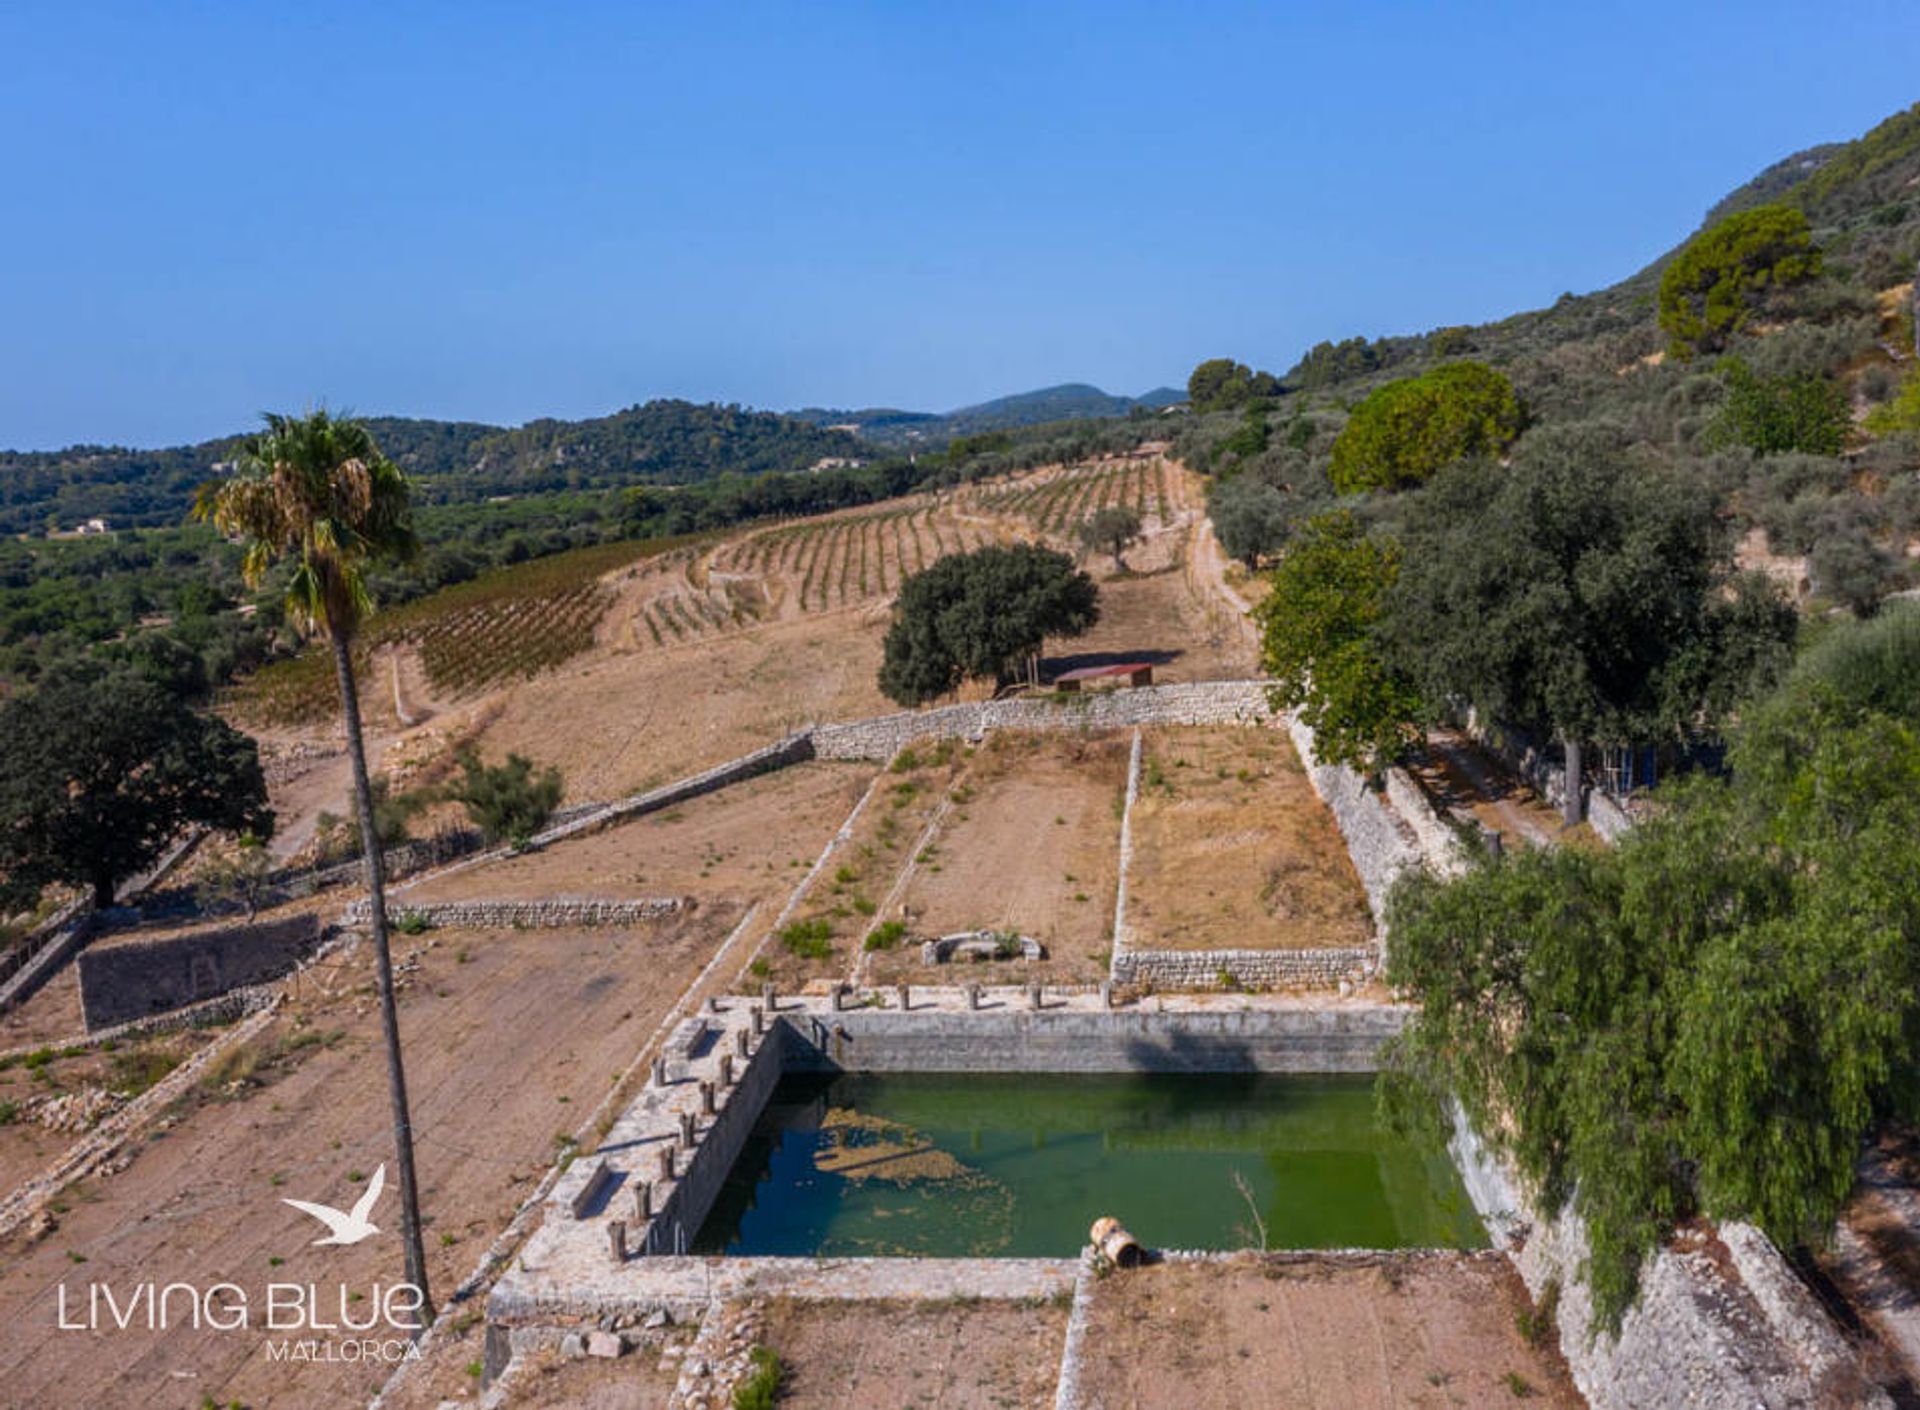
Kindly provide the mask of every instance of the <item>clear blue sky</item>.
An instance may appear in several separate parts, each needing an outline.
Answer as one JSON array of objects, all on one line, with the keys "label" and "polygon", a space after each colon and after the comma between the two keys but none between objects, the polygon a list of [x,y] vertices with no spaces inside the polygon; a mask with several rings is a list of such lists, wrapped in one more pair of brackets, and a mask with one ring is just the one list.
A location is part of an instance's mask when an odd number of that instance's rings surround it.
[{"label": "clear blue sky", "polygon": [[0,446],[172,443],[243,428],[261,408],[334,407],[501,422],[594,414],[649,398],[940,409],[1064,380],[1138,393],[1220,353],[1282,371],[1314,340],[1483,320],[1622,278],[1689,232],[1712,200],[1790,150],[1856,134],[1920,97],[1920,7],[1911,0],[1855,0],[1836,10],[1787,3],[1164,5],[487,3],[14,3],[0,7]]}]

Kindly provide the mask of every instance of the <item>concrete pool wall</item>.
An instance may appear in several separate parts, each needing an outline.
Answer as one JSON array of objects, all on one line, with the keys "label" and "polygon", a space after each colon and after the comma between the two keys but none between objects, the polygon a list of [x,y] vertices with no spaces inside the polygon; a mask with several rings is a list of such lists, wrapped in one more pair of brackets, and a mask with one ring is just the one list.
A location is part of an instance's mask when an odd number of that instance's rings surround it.
[{"label": "concrete pool wall", "polygon": [[[738,1257],[686,1255],[783,1073],[834,1071],[1276,1073],[1371,1072],[1409,1010],[1382,1003],[1303,1003],[1264,996],[1168,996],[1113,1010],[1096,993],[1047,997],[1037,1010],[1028,990],[990,990],[974,1006],[965,990],[914,990],[904,1013],[893,990],[845,1000],[788,997],[769,1014],[761,1002],[735,997],[681,1026],[651,1080],[594,1151],[567,1171],[548,1198],[545,1220],[489,1295],[484,1367],[490,1382],[517,1356],[593,1331],[616,1337],[653,1316],[698,1320],[729,1299],[772,1296],[832,1300],[981,1298],[1032,1299],[1073,1296],[1080,1259]],[[1585,1243],[1569,1220],[1539,1221],[1508,1170],[1462,1127],[1452,1150],[1477,1210],[1538,1298],[1556,1284],[1561,1346],[1581,1390],[1595,1407],[1677,1403],[1733,1407],[1809,1404],[1847,1367],[1846,1345],[1772,1245],[1746,1226],[1728,1225],[1720,1235],[1729,1254],[1663,1252],[1649,1270],[1647,1294],[1616,1339],[1593,1335],[1579,1264]],[[645,1182],[651,1215],[641,1218],[637,1197]],[[1882,1394],[1848,1402],[1891,1406]]]},{"label": "concrete pool wall", "polygon": [[1036,1010],[1030,990],[987,990],[975,1000],[961,989],[915,989],[903,1013],[896,990],[869,995],[866,1002],[789,996],[768,1013],[761,1002],[736,997],[681,1025],[650,1081],[592,1152],[555,1183],[541,1227],[489,1296],[487,1370],[492,1376],[524,1348],[550,1343],[566,1327],[618,1325],[663,1311],[675,1318],[695,1316],[728,1289],[779,1287],[798,1297],[1049,1297],[1072,1288],[1077,1259],[733,1258],[686,1256],[781,1075],[791,1072],[1362,1073],[1377,1071],[1381,1048],[1403,1026],[1406,1010],[1382,1003],[1305,1005],[1256,996],[1165,996],[1114,1010],[1098,994],[1046,995]]}]

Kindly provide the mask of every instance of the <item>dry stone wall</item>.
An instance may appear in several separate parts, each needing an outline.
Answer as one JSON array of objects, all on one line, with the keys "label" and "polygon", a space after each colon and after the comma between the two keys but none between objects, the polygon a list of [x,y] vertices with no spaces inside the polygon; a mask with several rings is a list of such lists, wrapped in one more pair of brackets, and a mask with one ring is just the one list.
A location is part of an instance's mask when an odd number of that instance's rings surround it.
[{"label": "dry stone wall", "polygon": [[[560,898],[535,901],[472,900],[411,905],[389,903],[388,923],[397,924],[407,917],[416,917],[431,927],[480,929],[559,928],[638,925],[663,918],[681,910],[687,903],[679,898],[645,898],[622,900],[579,898]],[[350,926],[365,926],[371,913],[366,900],[353,902],[344,912],[343,923]]]},{"label": "dry stone wall", "polygon": [[1417,832],[1382,800],[1353,769],[1317,762],[1313,730],[1296,716],[1288,716],[1288,732],[1315,790],[1334,816],[1364,888],[1377,929],[1384,933],[1386,902],[1394,884],[1403,875],[1422,866],[1426,860]]},{"label": "dry stone wall", "polygon": [[764,773],[816,757],[811,732],[800,732],[752,752],[657,789],[581,812],[546,830],[533,840],[541,846],[622,819],[649,814]]},{"label": "dry stone wall", "polygon": [[192,1005],[242,987],[256,985],[289,973],[318,945],[322,934],[317,915],[307,914],[265,923],[92,948],[80,953],[78,968],[83,1019],[90,1032]]},{"label": "dry stone wall", "polygon": [[1165,950],[1125,950],[1114,955],[1111,972],[1115,982],[1164,989],[1240,988],[1245,989],[1335,988],[1343,983],[1357,984],[1374,975],[1380,963],[1379,947],[1365,946],[1296,950],[1219,949],[1187,951]]},{"label": "dry stone wall", "polygon": [[910,711],[853,722],[817,726],[810,732],[815,756],[824,759],[887,760],[916,740],[954,738],[977,739],[993,729],[1033,730],[1062,729],[1108,730],[1148,725],[1255,724],[1272,716],[1267,683],[1255,680],[1186,683],[1099,692],[1083,692],[1064,698],[1021,698],[957,704],[923,711]]}]

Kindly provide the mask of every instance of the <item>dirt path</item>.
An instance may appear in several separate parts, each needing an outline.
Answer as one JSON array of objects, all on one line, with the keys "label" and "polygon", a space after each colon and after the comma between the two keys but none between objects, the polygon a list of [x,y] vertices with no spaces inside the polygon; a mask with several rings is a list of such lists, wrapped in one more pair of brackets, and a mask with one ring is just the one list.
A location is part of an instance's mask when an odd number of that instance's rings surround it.
[{"label": "dirt path", "polygon": [[1470,813],[1489,828],[1510,838],[1518,836],[1532,846],[1553,846],[1560,830],[1560,816],[1523,781],[1507,771],[1462,732],[1455,730],[1437,730],[1427,733],[1426,757],[1410,769],[1445,806]]}]

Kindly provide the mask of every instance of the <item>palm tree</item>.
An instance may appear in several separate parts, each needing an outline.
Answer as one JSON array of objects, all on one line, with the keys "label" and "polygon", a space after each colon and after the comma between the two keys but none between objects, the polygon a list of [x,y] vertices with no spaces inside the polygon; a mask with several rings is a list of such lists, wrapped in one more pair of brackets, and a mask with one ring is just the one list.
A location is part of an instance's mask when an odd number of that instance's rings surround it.
[{"label": "palm tree", "polygon": [[371,560],[409,558],[417,552],[407,482],[397,466],[383,456],[364,424],[317,410],[302,418],[265,414],[266,429],[245,442],[232,476],[200,487],[192,514],[246,543],[242,576],[256,586],[273,563],[285,557],[296,564],[285,591],[289,618],[304,629],[323,631],[331,643],[342,702],[362,837],[364,867],[387,1055],[407,1277],[423,1297],[423,1330],[434,1316],[427,1280],[408,1102],[398,1030],[385,906],[383,856],[376,828],[352,663],[352,636],[372,609],[364,573]]}]

